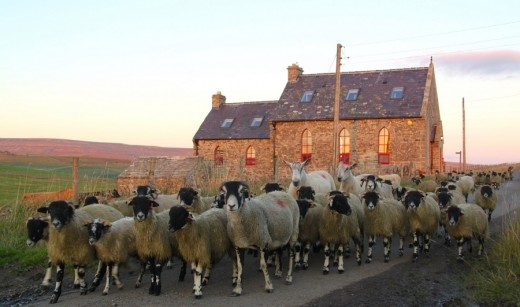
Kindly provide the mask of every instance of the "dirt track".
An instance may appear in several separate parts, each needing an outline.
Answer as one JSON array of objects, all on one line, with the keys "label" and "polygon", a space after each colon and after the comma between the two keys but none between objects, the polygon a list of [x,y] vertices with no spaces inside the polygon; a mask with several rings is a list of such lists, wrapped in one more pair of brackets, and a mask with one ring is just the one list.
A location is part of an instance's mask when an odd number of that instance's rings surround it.
[{"label": "dirt track", "polygon": [[[471,301],[465,296],[460,285],[460,275],[469,269],[466,264],[459,264],[455,262],[456,247],[447,248],[434,242],[430,259],[420,255],[418,263],[411,263],[412,251],[406,248],[404,257],[398,257],[396,252],[398,239],[394,241],[390,263],[383,263],[381,241],[374,252],[374,261],[370,264],[357,265],[353,257],[345,261],[345,274],[338,274],[334,267],[329,275],[322,275],[322,254],[311,254],[310,267],[308,271],[298,271],[294,273],[294,281],[292,285],[284,285],[284,279],[274,279],[272,268],[270,272],[274,287],[274,293],[270,294],[264,292],[264,283],[262,274],[257,271],[258,260],[250,255],[246,255],[243,283],[243,294],[239,297],[228,297],[232,290],[231,281],[231,262],[227,259],[216,265],[209,283],[203,290],[204,295],[201,300],[194,300],[192,293],[192,276],[188,273],[184,282],[178,282],[179,263],[171,270],[164,270],[162,293],[159,297],[148,294],[149,281],[146,276],[140,289],[133,289],[136,265],[132,264],[121,272],[125,287],[119,291],[114,285],[107,296],[102,296],[100,287],[97,291],[81,297],[78,291],[67,286],[71,284],[71,273],[67,272],[64,291],[58,303],[68,306],[162,306],[170,305],[241,306],[292,306],[311,305],[330,306],[347,304],[357,306],[397,305],[402,306],[427,305],[472,305]],[[519,208],[520,190],[519,172],[514,181],[503,184],[500,190],[500,203],[492,218],[493,232],[497,233],[502,218],[507,217],[507,213]],[[47,305],[52,291],[48,290],[44,295],[29,298],[33,305]],[[41,280],[33,277],[17,287],[38,285]],[[89,281],[92,277],[92,270],[86,275]],[[454,268],[455,274],[448,271]]]}]

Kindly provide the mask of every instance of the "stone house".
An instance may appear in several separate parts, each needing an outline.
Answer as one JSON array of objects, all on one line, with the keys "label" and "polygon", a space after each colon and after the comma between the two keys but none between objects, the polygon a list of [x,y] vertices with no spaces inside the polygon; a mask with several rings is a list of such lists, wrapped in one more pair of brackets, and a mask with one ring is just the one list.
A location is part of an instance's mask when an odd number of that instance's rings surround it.
[{"label": "stone house", "polygon": [[[256,102],[226,103],[226,97],[219,92],[212,96],[212,108],[193,138],[194,154],[212,163],[214,167],[224,169],[228,179],[276,181],[290,177],[289,169],[282,161],[300,161],[311,158],[308,171],[323,169],[333,173],[339,161],[350,164],[356,162],[358,172],[379,174],[397,172],[404,176],[412,175],[417,172],[430,173],[443,169],[443,131],[439,108],[433,63],[425,67],[340,73],[340,93],[338,131],[334,137],[334,114],[336,73],[303,74],[303,69],[295,64],[288,67],[288,81],[279,100]],[[337,154],[333,154],[335,137],[338,143]]]}]

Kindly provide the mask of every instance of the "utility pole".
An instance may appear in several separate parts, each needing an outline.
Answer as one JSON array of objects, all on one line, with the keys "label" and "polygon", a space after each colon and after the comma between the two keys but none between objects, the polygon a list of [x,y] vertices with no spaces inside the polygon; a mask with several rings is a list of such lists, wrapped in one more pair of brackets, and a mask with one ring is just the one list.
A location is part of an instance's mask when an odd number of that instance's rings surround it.
[{"label": "utility pole", "polygon": [[463,152],[459,151],[454,153],[459,155],[459,163],[458,172],[460,172],[461,168],[461,153]]},{"label": "utility pole", "polygon": [[339,139],[338,141],[339,119],[339,104],[341,88],[340,77],[341,55],[341,51],[342,45],[338,43],[337,45],[336,64],[336,81],[335,90],[334,113],[334,117],[333,140],[333,153],[331,167],[331,173],[334,173],[335,166],[337,162],[339,152],[338,147]]},{"label": "utility pole", "polygon": [[463,132],[463,161],[462,170],[465,174],[466,170],[466,144],[465,125],[465,107],[464,96],[462,99],[462,114]]},{"label": "utility pole", "polygon": [[73,203],[74,207],[79,205],[79,193],[78,189],[79,175],[79,157],[73,157],[72,178],[72,185]]}]

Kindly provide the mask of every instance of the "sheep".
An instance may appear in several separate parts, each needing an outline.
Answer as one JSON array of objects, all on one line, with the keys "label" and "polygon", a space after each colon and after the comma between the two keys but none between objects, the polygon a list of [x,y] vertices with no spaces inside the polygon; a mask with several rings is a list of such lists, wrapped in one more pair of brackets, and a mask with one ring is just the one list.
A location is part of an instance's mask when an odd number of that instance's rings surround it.
[{"label": "sheep", "polygon": [[[233,267],[236,268],[236,259],[233,246],[227,235],[227,220],[226,211],[219,209],[211,209],[194,217],[185,207],[179,206],[171,208],[169,212],[169,229],[174,233],[179,245],[179,250],[184,260],[190,262],[194,274],[194,285],[193,290],[196,299],[202,298],[202,286],[206,285],[213,265],[217,263],[227,254],[233,259]],[[204,269],[204,277],[201,277]]]},{"label": "sheep", "polygon": [[487,209],[488,218],[488,222],[491,221],[491,217],[492,213],[496,207],[498,201],[497,192],[492,186],[488,185],[484,185],[475,191],[474,195],[475,203],[485,210]]},{"label": "sheep", "polygon": [[[95,259],[95,251],[88,243],[88,236],[83,225],[90,219],[98,216],[102,216],[113,221],[123,217],[117,210],[107,206],[98,204],[90,205],[77,210],[70,204],[65,201],[53,201],[46,207],[39,207],[37,212],[50,214],[50,224],[48,246],[48,255],[51,262],[57,264],[57,278],[56,285],[51,298],[50,303],[56,303],[61,295],[61,290],[64,273],[64,265],[68,263],[73,264],[78,266],[78,275],[81,295],[87,294],[87,284],[84,279],[85,272],[85,268],[91,261]],[[92,283],[94,288],[100,283],[97,277],[105,273],[98,268],[98,272]]]},{"label": "sheep", "polygon": [[451,244],[451,240],[446,230],[446,226],[445,222],[447,217],[447,211],[446,211],[448,207],[454,204],[464,203],[466,202],[464,196],[457,191],[453,190],[450,191],[446,188],[438,188],[436,192],[437,203],[438,203],[441,213],[441,217],[440,226],[444,229],[444,233],[445,245],[450,246]]},{"label": "sheep", "polygon": [[346,194],[352,193],[358,196],[362,194],[364,190],[361,186],[361,180],[357,177],[353,175],[352,170],[354,168],[357,166],[357,162],[351,165],[344,164],[342,161],[338,165],[337,172],[338,180],[340,183],[339,191],[340,191]]},{"label": "sheep", "polygon": [[[49,230],[48,228],[49,224],[46,217],[32,217],[28,219],[26,224],[28,236],[26,243],[29,247],[35,246],[38,241],[42,240],[48,243],[49,235]],[[49,259],[47,263],[46,271],[41,285],[46,287],[50,286],[53,264]],[[75,287],[79,287],[78,271],[76,266],[74,270],[75,274],[74,283]]]},{"label": "sheep", "polygon": [[377,179],[375,175],[368,175],[363,179],[361,180],[362,184],[362,188],[364,185],[364,192],[369,191],[374,191],[378,193],[381,197],[386,198],[393,198],[392,187],[392,186],[385,183],[379,182],[378,177]]},{"label": "sheep", "polygon": [[98,204],[99,202],[98,198],[95,196],[92,195],[85,197],[84,204],[84,206],[87,206],[93,204]]},{"label": "sheep", "polygon": [[474,187],[474,181],[473,177],[465,175],[465,176],[460,177],[460,179],[456,181],[456,184],[458,188],[464,196],[466,203],[468,200],[468,196],[471,191],[473,191]]},{"label": "sheep", "polygon": [[406,209],[407,207],[407,212],[410,229],[413,236],[413,245],[414,249],[412,261],[416,262],[418,258],[419,240],[418,236],[423,236],[424,240],[424,249],[425,253],[429,253],[430,243],[430,239],[435,231],[437,230],[440,220],[440,208],[434,199],[420,191],[410,191],[405,195],[404,202]]},{"label": "sheep", "polygon": [[[152,276],[149,290],[149,294],[160,295],[161,291],[161,277],[162,266],[174,255],[182,259],[178,250],[178,245],[174,235],[169,233],[168,229],[169,211],[164,211],[157,214],[152,209],[160,205],[149,196],[135,196],[127,205],[132,206],[134,214],[134,225],[136,233],[136,246],[138,255],[141,260],[149,263]],[[179,281],[183,281],[186,271],[186,262],[182,260],[183,263],[179,277]]]},{"label": "sheep", "polygon": [[367,192],[362,195],[362,201],[365,219],[364,223],[365,231],[368,237],[369,241],[366,263],[372,262],[372,247],[375,243],[376,236],[382,236],[384,244],[384,262],[389,262],[389,258],[391,250],[391,242],[393,234],[400,236],[399,252],[399,256],[403,256],[404,246],[404,239],[408,236],[409,232],[408,220],[405,206],[400,202],[392,198],[381,198],[378,193],[373,192]]},{"label": "sheep", "polygon": [[279,183],[273,182],[269,182],[265,184],[261,189],[262,190],[266,193],[268,193],[274,191],[285,191],[285,190]]},{"label": "sheep", "polygon": [[339,193],[330,194],[328,206],[323,210],[319,225],[320,242],[324,245],[324,256],[323,275],[329,274],[329,258],[332,250],[337,246],[338,248],[338,273],[344,273],[343,258],[343,246],[347,244],[351,237],[355,243],[356,249],[356,261],[360,266],[361,262],[361,251],[363,244],[363,240],[357,215],[352,213],[354,205],[350,205],[355,202],[359,203],[358,207],[360,207],[360,201],[358,197],[354,195],[348,197]]},{"label": "sheep", "polygon": [[400,187],[393,188],[393,195],[394,199],[399,200],[397,201],[402,201],[402,199],[406,193],[406,192],[410,190],[410,188],[399,186]]},{"label": "sheep", "polygon": [[180,200],[180,205],[185,207],[190,213],[198,215],[210,209],[214,200],[214,197],[201,197],[197,191],[190,187],[184,187],[179,190],[177,195]]},{"label": "sheep", "polygon": [[[270,280],[264,256],[267,251],[289,246],[289,264],[286,279],[287,284],[292,284],[292,273],[294,258],[294,247],[298,239],[299,223],[299,210],[296,200],[286,192],[278,191],[262,194],[254,198],[249,198],[248,185],[239,181],[228,181],[223,183],[220,189],[226,202],[226,212],[228,219],[227,232],[236,250],[238,261],[238,271],[236,284],[231,295],[238,296],[242,293],[242,266],[238,248],[257,248],[260,252],[260,267],[263,271],[265,282],[265,290],[269,293],[273,292],[273,286]],[[275,276],[281,276],[281,272],[276,271]]]},{"label": "sheep", "polygon": [[283,161],[290,167],[292,179],[288,189],[288,193],[295,199],[297,198],[297,193],[296,191],[299,186],[312,186],[317,193],[326,193],[336,189],[334,178],[326,171],[321,170],[308,173],[307,174],[304,168],[309,161],[308,159],[302,162],[291,162]]},{"label": "sheep", "polygon": [[396,188],[400,186],[401,186],[401,179],[400,175],[396,174],[387,174],[385,175],[378,175],[378,177],[386,181],[386,180],[390,180],[392,188]]},{"label": "sheep", "polygon": [[[109,291],[111,278],[112,276],[117,287],[122,289],[123,285],[119,277],[119,265],[126,262],[129,256],[137,257],[137,252],[135,240],[135,234],[133,218],[129,217],[125,217],[115,221],[112,223],[108,221],[98,218],[90,220],[85,224],[89,237],[88,241],[90,245],[94,246],[98,260],[104,263],[107,267],[106,283],[102,294],[107,295]],[[135,287],[139,287],[145,270],[146,263],[141,261],[141,269],[136,282]]]},{"label": "sheep", "polygon": [[417,185],[417,189],[426,193],[429,192],[435,192],[435,191],[438,186],[437,182],[433,180],[424,180],[417,178],[413,178],[412,181]]},{"label": "sheep", "polygon": [[489,238],[488,221],[486,217],[486,214],[482,208],[476,204],[467,203],[463,204],[451,205],[447,210],[447,230],[449,234],[457,240],[458,252],[458,261],[463,261],[464,257],[462,251],[463,244],[467,242],[471,244],[471,238],[477,238],[479,241],[479,246],[478,255],[481,255],[483,250],[484,241]]}]

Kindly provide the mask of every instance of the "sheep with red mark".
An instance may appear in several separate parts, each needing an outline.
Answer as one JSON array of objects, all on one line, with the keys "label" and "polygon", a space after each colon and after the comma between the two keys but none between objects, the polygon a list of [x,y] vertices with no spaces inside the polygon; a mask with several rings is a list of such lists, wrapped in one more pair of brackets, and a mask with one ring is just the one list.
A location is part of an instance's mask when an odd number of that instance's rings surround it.
[{"label": "sheep with red mark", "polygon": [[[249,197],[249,188],[246,183],[239,181],[228,181],[223,183],[220,189],[224,196],[226,211],[228,219],[227,233],[235,248],[238,260],[238,271],[236,284],[231,295],[237,296],[242,294],[242,263],[239,257],[239,248],[254,248],[260,250],[260,267],[264,275],[265,289],[269,293],[273,291],[273,286],[270,279],[265,259],[265,252],[275,250],[288,246],[289,250],[289,264],[286,279],[287,284],[292,284],[292,271],[294,263],[294,247],[298,239],[299,227],[299,210],[296,200],[286,192],[278,191],[262,194],[254,198]],[[276,271],[275,276],[281,276],[281,272]]]}]

